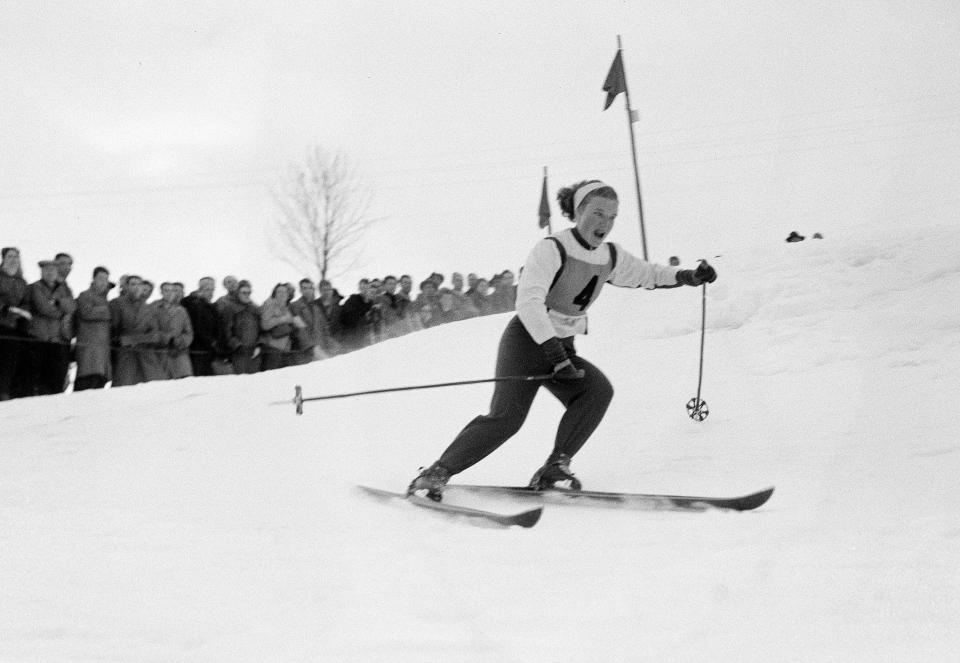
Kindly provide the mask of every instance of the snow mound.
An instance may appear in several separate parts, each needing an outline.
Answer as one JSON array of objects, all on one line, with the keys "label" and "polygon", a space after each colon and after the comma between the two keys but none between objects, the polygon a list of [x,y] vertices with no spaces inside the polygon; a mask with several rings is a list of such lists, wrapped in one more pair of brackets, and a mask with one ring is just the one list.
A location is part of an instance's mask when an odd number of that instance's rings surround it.
[{"label": "snow mound", "polygon": [[[320,363],[260,375],[196,379],[0,403],[4,434],[0,442],[0,660],[329,661],[716,660],[948,660],[954,654],[960,598],[957,559],[960,525],[954,501],[960,454],[951,402],[958,389],[960,250],[949,227],[878,237],[842,236],[770,247],[764,253],[731,251],[714,260],[721,278],[707,289],[707,328],[703,391],[713,413],[703,424],[688,420],[683,404],[696,393],[702,291],[689,288],[649,292],[608,289],[592,311],[590,335],[578,340],[579,351],[605,370],[618,390],[606,420],[573,464],[588,488],[734,495],[774,484],[778,491],[766,507],[751,513],[633,513],[550,506],[533,530],[480,529],[402,504],[386,506],[359,495],[357,482],[399,490],[489,401],[489,384],[307,403],[299,418],[288,401],[299,383],[306,396],[491,376],[503,315],[441,327]],[[455,479],[467,482],[524,483],[550,450],[560,407],[544,392],[521,432],[491,457]]]}]

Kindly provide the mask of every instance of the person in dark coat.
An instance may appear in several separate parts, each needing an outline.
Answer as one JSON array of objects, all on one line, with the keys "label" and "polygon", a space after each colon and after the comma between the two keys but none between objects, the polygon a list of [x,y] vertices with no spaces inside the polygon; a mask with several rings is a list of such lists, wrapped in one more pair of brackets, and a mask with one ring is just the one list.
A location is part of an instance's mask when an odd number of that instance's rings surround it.
[{"label": "person in dark coat", "polygon": [[212,302],[215,285],[214,277],[202,277],[198,283],[198,288],[182,299],[181,305],[187,310],[193,330],[193,340],[190,346],[190,359],[194,376],[209,376],[214,374],[212,364],[220,349],[220,316],[216,307]]},{"label": "person in dark coat", "polygon": [[419,317],[414,310],[413,304],[414,298],[412,294],[413,282],[412,276],[408,274],[403,274],[399,280],[399,288],[396,293],[401,322],[403,323],[403,334],[410,333],[423,329]]},{"label": "person in dark coat", "polygon": [[94,269],[91,287],[78,295],[76,316],[77,332],[76,359],[77,369],[74,385],[74,391],[103,388],[112,378],[111,351],[111,313],[107,297],[114,284],[109,281],[109,272],[105,267],[99,266]]},{"label": "person in dark coat", "polygon": [[32,317],[26,302],[27,284],[22,275],[19,249],[12,247],[2,248],[2,263],[0,263],[0,401],[11,399],[15,392],[14,385],[18,366],[26,349],[22,340],[26,335],[27,327]]},{"label": "person in dark coat", "polygon": [[221,326],[225,349],[229,354],[235,374],[255,373],[259,371],[261,358],[258,343],[260,332],[260,317],[259,308],[251,301],[252,287],[249,281],[241,280],[235,292],[222,308]]},{"label": "person in dark coat", "polygon": [[375,307],[375,291],[367,279],[362,279],[359,284],[358,291],[349,297],[340,308],[339,320],[341,337],[341,341],[346,351],[354,351],[370,345],[371,341],[372,327],[377,311]]},{"label": "person in dark coat", "polygon": [[321,280],[319,284],[319,296],[315,301],[318,314],[318,326],[319,346],[327,357],[341,353],[339,320],[340,314],[340,303],[343,298],[328,280]]},{"label": "person in dark coat", "polygon": [[73,336],[73,316],[76,310],[76,303],[65,283],[58,278],[58,265],[53,260],[40,261],[41,279],[27,286],[27,302],[32,316],[29,326],[29,334],[32,340],[27,363],[22,365],[26,395],[46,395],[60,393],[65,389],[70,357],[70,342]]},{"label": "person in dark coat", "polygon": [[406,324],[403,318],[407,303],[400,296],[397,292],[398,279],[391,275],[384,278],[382,290],[377,296],[375,302],[380,305],[381,319],[381,331],[383,339],[395,338],[407,333]]}]

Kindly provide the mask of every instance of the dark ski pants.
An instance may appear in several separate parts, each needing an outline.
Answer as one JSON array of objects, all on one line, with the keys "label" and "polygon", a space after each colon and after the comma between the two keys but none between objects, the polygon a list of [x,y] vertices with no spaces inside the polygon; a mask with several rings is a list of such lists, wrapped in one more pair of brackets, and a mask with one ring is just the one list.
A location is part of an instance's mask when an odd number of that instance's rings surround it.
[{"label": "dark ski pants", "polygon": [[[521,428],[540,386],[549,390],[566,408],[556,435],[553,454],[575,455],[600,423],[613,396],[612,385],[600,370],[581,357],[573,356],[572,361],[577,368],[585,370],[585,377],[576,384],[562,384],[551,381],[541,382],[508,381],[496,383],[489,413],[475,418],[462,430],[442,455],[439,462],[453,474],[459,473],[480,461],[499,447]],[[552,372],[552,366],[539,346],[535,343],[518,318],[514,317],[507,326],[500,341],[495,372],[496,377],[545,374]],[[568,351],[573,352],[573,337],[562,340]]]}]

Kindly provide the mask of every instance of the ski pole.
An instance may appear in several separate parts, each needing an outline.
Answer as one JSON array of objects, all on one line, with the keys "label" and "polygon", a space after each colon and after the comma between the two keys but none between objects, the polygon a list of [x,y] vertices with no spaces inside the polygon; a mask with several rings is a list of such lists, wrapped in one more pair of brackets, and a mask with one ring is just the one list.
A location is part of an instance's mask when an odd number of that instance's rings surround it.
[{"label": "ski pole", "polygon": [[692,399],[686,404],[686,408],[691,419],[698,421],[703,421],[709,414],[709,409],[705,401],[700,398],[701,394],[703,371],[705,332],[706,310],[706,283],[702,284],[702,318],[700,350],[698,384],[696,397]]},{"label": "ski pole", "polygon": [[516,381],[534,382],[552,379],[553,374],[543,374],[541,375],[507,376],[473,380],[395,387],[318,396],[303,398],[301,385],[295,385],[295,395],[292,401],[278,401],[270,404],[277,405],[292,403],[296,406],[296,414],[302,414],[303,402],[337,399],[358,396],[415,390],[467,385],[495,382]]}]

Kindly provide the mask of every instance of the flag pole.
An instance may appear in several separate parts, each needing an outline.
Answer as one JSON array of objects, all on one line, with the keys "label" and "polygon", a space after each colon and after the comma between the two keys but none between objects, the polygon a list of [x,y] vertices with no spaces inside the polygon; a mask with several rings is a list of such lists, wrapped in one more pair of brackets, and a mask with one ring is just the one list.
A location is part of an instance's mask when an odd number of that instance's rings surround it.
[{"label": "flag pole", "polygon": [[626,82],[625,67],[623,63],[622,43],[620,34],[617,36],[618,46],[618,53],[624,68],[623,83],[626,101],[626,107],[628,123],[630,134],[630,141],[634,170],[635,188],[638,201],[639,221],[644,260],[649,260],[645,231],[644,216],[640,182],[635,138],[633,124],[633,113],[628,86]]}]

